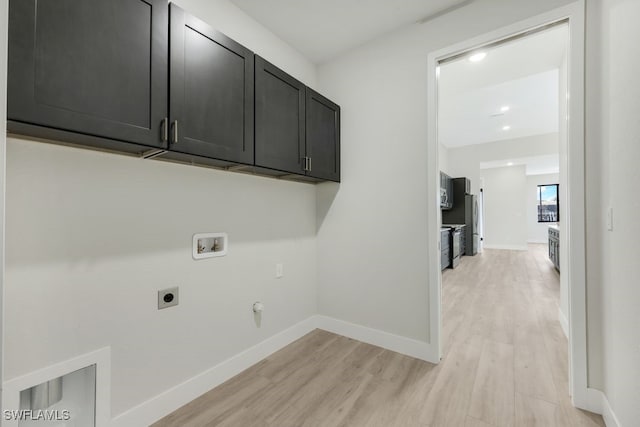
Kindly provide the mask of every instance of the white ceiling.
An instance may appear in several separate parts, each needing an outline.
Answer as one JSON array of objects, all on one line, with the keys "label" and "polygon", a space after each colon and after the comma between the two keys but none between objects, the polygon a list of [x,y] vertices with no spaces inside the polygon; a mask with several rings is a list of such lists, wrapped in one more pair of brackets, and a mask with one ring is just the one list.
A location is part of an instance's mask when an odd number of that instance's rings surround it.
[{"label": "white ceiling", "polygon": [[559,154],[552,154],[550,155],[536,156],[510,159],[506,160],[490,161],[480,163],[480,169],[487,169],[522,165],[526,165],[526,175],[535,175],[559,173]]},{"label": "white ceiling", "polygon": [[[438,131],[440,142],[447,147],[456,147],[557,132],[559,121],[559,70],[566,52],[568,41],[568,28],[563,25],[527,37],[502,44],[487,50],[487,57],[480,62],[472,63],[465,57],[441,65],[439,70],[438,95],[439,108]],[[509,111],[501,113],[501,106],[509,106]],[[503,130],[503,126],[511,126],[508,131]]]},{"label": "white ceiling", "polygon": [[292,46],[313,62],[320,63],[375,38],[405,25],[425,20],[432,16],[471,2],[467,0],[405,0],[399,1],[377,0],[229,0]]}]

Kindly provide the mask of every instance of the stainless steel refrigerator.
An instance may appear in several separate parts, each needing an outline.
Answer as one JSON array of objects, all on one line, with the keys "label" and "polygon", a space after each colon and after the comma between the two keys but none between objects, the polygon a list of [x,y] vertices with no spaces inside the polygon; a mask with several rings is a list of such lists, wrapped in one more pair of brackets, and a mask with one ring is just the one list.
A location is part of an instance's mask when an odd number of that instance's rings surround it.
[{"label": "stainless steel refrigerator", "polygon": [[465,255],[476,255],[478,251],[480,242],[479,229],[478,223],[479,219],[478,203],[477,196],[468,193],[470,190],[470,181],[465,178],[454,178],[453,183],[453,206],[451,210],[442,210],[442,224],[465,224]]}]

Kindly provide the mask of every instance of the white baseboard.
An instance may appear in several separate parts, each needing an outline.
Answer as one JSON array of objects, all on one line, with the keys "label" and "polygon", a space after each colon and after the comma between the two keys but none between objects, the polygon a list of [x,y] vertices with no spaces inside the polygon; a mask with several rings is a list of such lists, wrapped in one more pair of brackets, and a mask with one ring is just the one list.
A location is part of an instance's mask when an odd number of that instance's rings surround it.
[{"label": "white baseboard", "polygon": [[564,334],[567,339],[569,338],[569,329],[568,320],[567,318],[562,311],[560,307],[558,307],[558,319],[561,325]]},{"label": "white baseboard", "polygon": [[609,403],[609,402],[604,393],[596,389],[588,388],[587,393],[588,407],[583,409],[596,413],[602,414],[604,420],[607,427],[622,427]]},{"label": "white baseboard", "polygon": [[151,424],[236,375],[282,348],[305,335],[315,329],[315,316],[312,316],[234,356],[226,360],[202,373],[119,415],[112,420],[112,427],[136,427]]},{"label": "white baseboard", "polygon": [[486,243],[483,245],[484,249],[489,249],[508,250],[512,250],[527,251],[529,246],[525,245],[514,245],[504,244],[506,245],[500,244],[488,244]]},{"label": "white baseboard", "polygon": [[317,328],[348,337],[416,358],[438,364],[439,359],[430,344],[412,339],[327,317],[315,315],[256,345],[194,377],[115,417],[112,421],[112,427],[134,427],[151,424],[236,375],[282,348]]},{"label": "white baseboard", "polygon": [[537,244],[548,244],[548,239],[532,239],[528,240],[528,243]]},{"label": "white baseboard", "polygon": [[318,315],[316,318],[316,327],[331,332],[377,346],[396,352],[433,363],[439,363],[439,358],[432,346],[428,343],[396,335],[386,332],[343,321],[330,317]]}]

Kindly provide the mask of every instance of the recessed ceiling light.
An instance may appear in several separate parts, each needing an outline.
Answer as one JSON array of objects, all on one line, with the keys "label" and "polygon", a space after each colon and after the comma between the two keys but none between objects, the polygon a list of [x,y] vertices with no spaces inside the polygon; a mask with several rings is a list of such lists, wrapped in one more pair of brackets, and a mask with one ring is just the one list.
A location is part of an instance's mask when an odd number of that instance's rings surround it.
[{"label": "recessed ceiling light", "polygon": [[508,161],[507,166],[513,166],[513,162],[509,162]]},{"label": "recessed ceiling light", "polygon": [[503,131],[507,131],[511,129],[511,126],[507,125],[505,126],[503,126],[502,129]]},{"label": "recessed ceiling light", "polygon": [[507,105],[503,106],[502,106],[500,110],[502,112],[506,112],[510,110],[510,107]]},{"label": "recessed ceiling light", "polygon": [[478,52],[474,54],[473,54],[469,57],[469,61],[474,62],[478,62],[483,60],[487,55],[487,53],[485,52]]}]

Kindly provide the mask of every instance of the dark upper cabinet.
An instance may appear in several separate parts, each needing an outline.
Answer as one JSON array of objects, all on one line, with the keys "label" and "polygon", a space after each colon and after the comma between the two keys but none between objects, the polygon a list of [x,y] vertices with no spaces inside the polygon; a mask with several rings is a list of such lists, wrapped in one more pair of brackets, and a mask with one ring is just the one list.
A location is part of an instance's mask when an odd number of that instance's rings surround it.
[{"label": "dark upper cabinet", "polygon": [[256,55],[255,66],[255,166],[304,176],[314,181],[325,180],[340,181],[340,107],[336,104],[309,88],[271,63]]},{"label": "dark upper cabinet", "polygon": [[8,128],[11,132],[155,158],[216,166],[308,181],[340,180],[340,107],[205,23],[165,0],[10,0],[9,7]]},{"label": "dark upper cabinet", "polygon": [[253,105],[254,91],[254,56],[252,52],[171,3],[170,8],[170,143],[170,151],[240,163],[253,164],[254,156],[254,109]]},{"label": "dark upper cabinet", "polygon": [[9,10],[8,125],[10,131],[44,137],[59,137],[61,131],[87,135],[90,142],[86,145],[101,145],[93,141],[102,138],[156,148],[164,147],[164,119],[167,115],[167,88],[168,8],[165,0],[10,0]]},{"label": "dark upper cabinet", "polygon": [[300,82],[264,59],[255,55],[255,162],[256,166],[288,172],[294,174],[305,174],[305,86]]},{"label": "dark upper cabinet", "polygon": [[340,181],[340,107],[336,104],[311,89],[307,87],[306,92],[306,139],[307,175],[322,180]]}]

